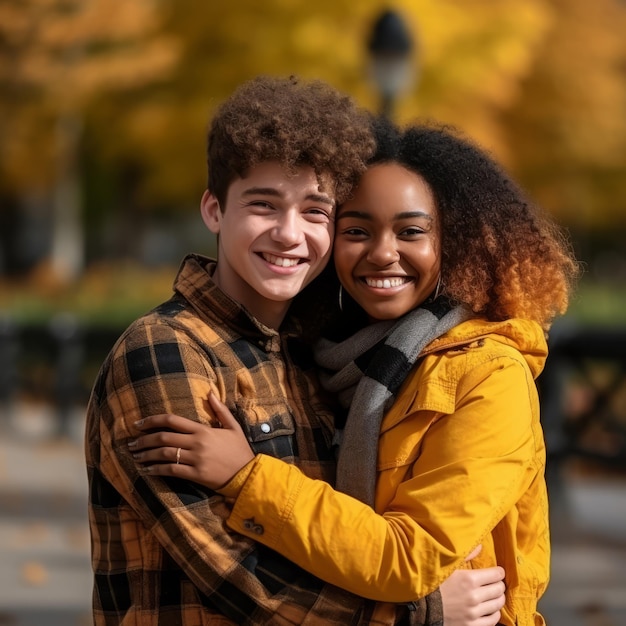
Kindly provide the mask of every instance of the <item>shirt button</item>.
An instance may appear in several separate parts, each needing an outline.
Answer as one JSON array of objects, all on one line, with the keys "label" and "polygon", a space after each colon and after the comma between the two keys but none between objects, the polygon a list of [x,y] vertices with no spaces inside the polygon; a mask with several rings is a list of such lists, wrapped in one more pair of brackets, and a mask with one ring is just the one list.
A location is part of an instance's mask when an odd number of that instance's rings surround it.
[{"label": "shirt button", "polygon": [[260,426],[261,431],[266,434],[270,432],[271,430],[271,425],[268,423],[262,423]]}]

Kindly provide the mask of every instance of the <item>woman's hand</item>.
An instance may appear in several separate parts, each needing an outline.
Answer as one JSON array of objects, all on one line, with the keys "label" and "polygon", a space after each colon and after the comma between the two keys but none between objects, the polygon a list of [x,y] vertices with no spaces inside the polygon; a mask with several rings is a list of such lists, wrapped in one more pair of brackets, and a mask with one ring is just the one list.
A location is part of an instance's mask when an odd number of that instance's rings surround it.
[{"label": "woman's hand", "polygon": [[[442,596],[444,619],[444,626],[496,626],[501,618],[500,609],[505,605],[505,587],[504,580],[505,572],[502,567],[497,566],[489,568],[456,570],[439,588]],[[468,561],[478,555],[482,548],[480,545],[465,561]]]},{"label": "woman's hand", "polygon": [[147,432],[128,444],[135,460],[142,465],[146,473],[157,476],[171,476],[193,481],[215,490],[230,481],[235,474],[255,457],[240,426],[228,409],[214,394],[210,394],[208,400],[222,427],[211,427],[177,415],[165,414],[151,416],[135,422],[135,427],[142,432]]}]

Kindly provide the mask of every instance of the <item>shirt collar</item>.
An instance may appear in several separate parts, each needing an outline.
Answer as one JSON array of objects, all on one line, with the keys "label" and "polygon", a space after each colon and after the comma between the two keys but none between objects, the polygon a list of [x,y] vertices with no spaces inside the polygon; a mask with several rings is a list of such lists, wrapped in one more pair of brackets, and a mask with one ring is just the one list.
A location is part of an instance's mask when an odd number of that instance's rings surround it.
[{"label": "shirt collar", "polygon": [[174,282],[174,290],[186,299],[201,318],[210,324],[225,324],[238,334],[246,338],[268,352],[280,350],[281,336],[287,335],[292,336],[299,334],[300,330],[298,323],[288,315],[279,332],[266,326],[253,316],[238,302],[234,300],[218,287],[212,278],[217,263],[214,259],[198,254],[189,254],[183,260]]}]

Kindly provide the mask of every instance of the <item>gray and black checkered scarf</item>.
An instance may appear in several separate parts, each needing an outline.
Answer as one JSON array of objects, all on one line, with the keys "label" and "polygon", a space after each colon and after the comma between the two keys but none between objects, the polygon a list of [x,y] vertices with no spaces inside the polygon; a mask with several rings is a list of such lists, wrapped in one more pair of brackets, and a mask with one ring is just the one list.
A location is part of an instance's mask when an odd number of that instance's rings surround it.
[{"label": "gray and black checkered scarf", "polygon": [[380,427],[384,415],[391,406],[400,387],[416,363],[424,348],[436,338],[471,317],[471,312],[460,306],[454,307],[443,297],[416,308],[400,319],[375,323],[363,328],[348,338],[337,342],[322,337],[315,347],[315,358],[322,371],[320,375],[323,388],[337,394],[342,407],[349,407],[344,431],[340,433],[336,488],[373,507],[376,481],[376,465]]}]

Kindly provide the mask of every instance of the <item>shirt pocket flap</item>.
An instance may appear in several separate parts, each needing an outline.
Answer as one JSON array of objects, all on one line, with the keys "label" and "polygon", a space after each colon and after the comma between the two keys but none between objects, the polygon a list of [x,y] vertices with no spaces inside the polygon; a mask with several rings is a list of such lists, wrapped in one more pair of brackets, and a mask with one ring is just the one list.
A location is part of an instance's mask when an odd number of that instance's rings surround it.
[{"label": "shirt pocket flap", "polygon": [[236,415],[248,439],[252,443],[262,442],[279,437],[293,437],[295,430],[295,425],[293,416],[289,408],[284,401],[279,401],[275,398],[257,398],[254,404],[237,404],[236,409]]}]

